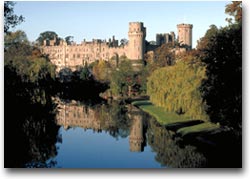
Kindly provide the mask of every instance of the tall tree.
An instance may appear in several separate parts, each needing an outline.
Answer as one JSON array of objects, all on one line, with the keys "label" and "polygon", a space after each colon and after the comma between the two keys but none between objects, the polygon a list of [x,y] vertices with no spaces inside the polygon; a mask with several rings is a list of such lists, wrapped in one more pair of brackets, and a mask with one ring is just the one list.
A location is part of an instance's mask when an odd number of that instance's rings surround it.
[{"label": "tall tree", "polygon": [[65,36],[65,40],[67,44],[67,45],[71,45],[73,42],[73,38],[75,37],[71,36],[67,36],[66,38]]},{"label": "tall tree", "polygon": [[233,2],[227,6],[225,10],[235,17],[235,23],[232,23],[225,27],[218,30],[214,35],[207,39],[207,45],[200,49],[204,55],[203,55],[202,59],[206,64],[207,68],[206,70],[207,80],[204,81],[201,89],[202,91],[204,100],[206,100],[208,108],[207,107],[207,112],[209,115],[211,120],[215,122],[219,122],[224,125],[232,127],[236,129],[241,129],[242,115],[242,39],[241,6],[241,2]]},{"label": "tall tree", "polygon": [[7,33],[8,32],[10,28],[14,28],[17,25],[24,21],[24,17],[22,16],[18,16],[15,14],[14,13],[14,7],[15,3],[11,1],[5,1],[4,4],[4,33]]},{"label": "tall tree", "polygon": [[57,33],[53,31],[47,31],[40,33],[39,37],[35,40],[37,41],[39,45],[43,45],[45,39],[46,40],[52,40],[56,39],[57,42],[59,38],[58,37]]}]

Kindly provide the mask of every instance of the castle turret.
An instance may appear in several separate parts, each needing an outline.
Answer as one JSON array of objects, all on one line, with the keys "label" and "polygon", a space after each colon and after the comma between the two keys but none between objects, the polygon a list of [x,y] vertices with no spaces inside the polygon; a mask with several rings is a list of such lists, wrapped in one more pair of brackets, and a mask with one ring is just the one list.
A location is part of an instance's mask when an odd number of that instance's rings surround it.
[{"label": "castle turret", "polygon": [[184,24],[179,24],[177,25],[178,31],[178,42],[182,45],[186,46],[191,49],[192,47],[192,31],[193,25],[191,24],[186,24],[182,23]]},{"label": "castle turret", "polygon": [[143,151],[143,144],[142,146],[143,140],[143,123],[142,116],[137,114],[138,115],[133,115],[132,120],[132,125],[130,131],[129,141],[130,145],[130,151],[133,152],[139,152]]},{"label": "castle turret", "polygon": [[128,49],[128,58],[132,60],[141,60],[144,58],[145,48],[145,42],[146,32],[146,28],[144,27],[142,22],[130,22],[129,25],[129,30],[128,34],[129,40]]}]

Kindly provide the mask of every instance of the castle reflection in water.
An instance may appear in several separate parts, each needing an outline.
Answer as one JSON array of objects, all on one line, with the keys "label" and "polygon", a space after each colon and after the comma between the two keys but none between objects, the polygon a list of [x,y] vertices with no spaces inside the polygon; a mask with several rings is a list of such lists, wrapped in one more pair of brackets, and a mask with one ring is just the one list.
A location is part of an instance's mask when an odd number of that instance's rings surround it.
[{"label": "castle reflection in water", "polygon": [[[56,98],[58,112],[56,117],[56,121],[58,125],[63,126],[65,130],[76,127],[80,127],[84,129],[84,130],[91,129],[95,132],[101,132],[106,130],[109,128],[118,128],[114,121],[115,119],[111,117],[114,114],[109,114],[113,111],[104,111],[101,105],[98,107],[91,107],[84,105],[79,102],[73,100],[67,103],[62,101],[58,98]],[[144,140],[143,133],[143,119],[136,108],[130,107],[127,112],[128,122],[130,124],[128,128],[129,134],[129,143],[131,152],[139,152],[143,151],[144,146],[143,144]]]}]

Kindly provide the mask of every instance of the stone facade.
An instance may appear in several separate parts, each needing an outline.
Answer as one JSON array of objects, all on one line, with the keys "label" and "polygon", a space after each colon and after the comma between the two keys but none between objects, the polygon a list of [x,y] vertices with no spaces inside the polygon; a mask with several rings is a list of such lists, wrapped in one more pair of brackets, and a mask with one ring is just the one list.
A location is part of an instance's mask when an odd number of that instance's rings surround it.
[{"label": "stone facade", "polygon": [[175,33],[173,32],[169,32],[171,33],[156,34],[156,45],[160,45],[172,42],[174,43],[175,41]]},{"label": "stone facade", "polygon": [[[133,61],[139,61],[144,59],[144,54],[149,51],[165,43],[174,42],[175,40],[175,36],[174,32],[163,34],[156,34],[156,45],[151,46],[147,48],[145,43],[146,33],[146,29],[142,22],[130,22],[128,34],[129,42],[124,45],[118,45],[118,40],[113,36],[112,40],[106,41],[107,40],[94,39],[91,41],[82,40],[81,44],[74,44],[69,45],[63,40],[56,44],[56,39],[47,41],[44,41],[44,44],[41,48],[42,53],[48,55],[51,62],[57,66],[57,72],[66,67],[75,70],[77,66],[81,66],[85,64],[85,63],[89,64],[97,60],[104,60],[108,61],[112,58],[118,58],[124,56]],[[188,24],[178,24],[178,38],[180,43],[187,45],[191,48],[192,46],[192,25]]]},{"label": "stone facade", "polygon": [[191,24],[179,24],[177,25],[178,31],[178,42],[182,45],[187,46],[187,48],[192,49],[192,31],[193,25]]}]

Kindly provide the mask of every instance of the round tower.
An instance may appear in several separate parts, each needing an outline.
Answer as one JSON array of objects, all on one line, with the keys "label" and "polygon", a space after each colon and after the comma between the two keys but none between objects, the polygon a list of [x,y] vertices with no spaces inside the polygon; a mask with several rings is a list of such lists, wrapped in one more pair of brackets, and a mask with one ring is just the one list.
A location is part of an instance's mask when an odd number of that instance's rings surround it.
[{"label": "round tower", "polygon": [[128,58],[132,60],[142,60],[144,56],[145,50],[145,42],[146,32],[146,28],[144,27],[142,22],[130,22],[129,25],[129,30],[128,35],[129,39],[128,50]]},{"label": "round tower", "polygon": [[130,149],[131,152],[139,152],[143,151],[143,144],[142,146],[143,140],[143,120],[141,115],[138,115],[134,114],[132,120],[132,126],[131,126],[129,139]]},{"label": "round tower", "polygon": [[186,46],[191,49],[192,47],[192,31],[193,25],[191,24],[187,24],[181,23],[183,24],[179,24],[177,25],[178,33],[178,42],[182,45]]}]

